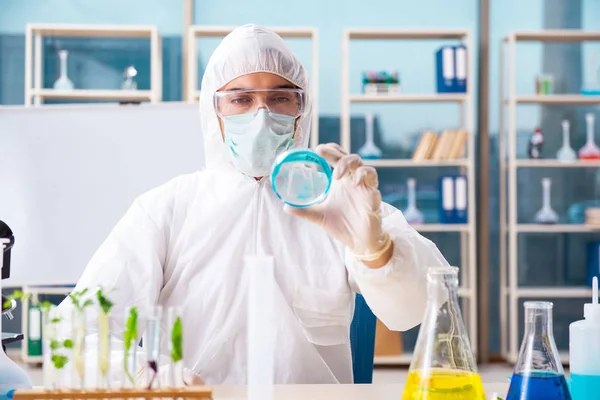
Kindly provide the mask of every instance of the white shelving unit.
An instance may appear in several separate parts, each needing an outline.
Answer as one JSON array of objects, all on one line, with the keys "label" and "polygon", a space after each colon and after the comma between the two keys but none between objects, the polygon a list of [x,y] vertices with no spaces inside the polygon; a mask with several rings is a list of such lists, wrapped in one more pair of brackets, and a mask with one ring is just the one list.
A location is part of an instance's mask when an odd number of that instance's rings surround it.
[{"label": "white shelving unit", "polygon": [[[102,25],[41,24],[28,24],[26,28],[25,61],[25,106],[41,105],[44,100],[49,99],[76,100],[117,101],[148,101],[155,103],[162,101],[162,49],[161,38],[156,26]],[[114,90],[76,89],[68,91],[43,88],[43,37],[98,38],[146,38],[150,40],[151,86],[150,90]]]},{"label": "white shelving unit", "polygon": [[[468,177],[468,224],[425,224],[414,227],[420,232],[458,232],[461,236],[461,287],[458,295],[469,300],[469,305],[463,312],[468,322],[469,335],[473,348],[477,349],[477,318],[476,291],[477,273],[476,268],[475,181],[474,116],[472,94],[474,88],[473,71],[473,56],[469,54],[467,93],[376,95],[354,94],[350,92],[350,41],[355,40],[436,40],[444,39],[462,41],[468,52],[472,51],[470,31],[466,30],[413,30],[391,29],[348,29],[343,34],[342,42],[341,137],[341,146],[349,152],[351,148],[350,109],[352,104],[369,103],[458,103],[460,107],[461,127],[469,132],[466,159],[436,161],[430,160],[416,162],[411,160],[395,159],[367,160],[366,164],[378,167],[413,168],[418,167],[422,168],[457,167]],[[398,356],[375,357],[375,365],[405,365],[410,363],[411,354],[405,354]],[[434,63],[433,54],[431,59]]]},{"label": "white shelving unit", "polygon": [[[543,234],[570,234],[596,232],[599,228],[582,225],[566,224],[548,225],[526,224],[518,223],[517,206],[517,171],[524,168],[600,168],[600,161],[576,161],[569,163],[548,159],[537,160],[527,159],[517,159],[517,137],[516,112],[518,104],[561,105],[581,106],[586,105],[600,105],[600,96],[588,96],[573,94],[531,95],[517,95],[516,90],[516,44],[521,41],[538,42],[569,42],[600,41],[600,32],[594,32],[574,30],[550,30],[534,32],[515,32],[504,38],[501,45],[500,64],[501,75],[500,94],[500,133],[499,137],[500,159],[500,286],[501,346],[502,356],[510,362],[516,363],[521,338],[518,337],[519,319],[519,298],[586,298],[591,296],[591,289],[583,287],[520,287],[518,281],[518,235],[530,233]],[[560,355],[564,363],[568,361],[568,354],[564,353]]]},{"label": "white shelving unit", "polygon": [[[313,27],[269,27],[283,38],[308,39],[312,41],[312,60],[310,82],[312,91],[313,117],[311,132],[311,147],[315,149],[319,142],[319,118],[318,107],[319,67],[318,42],[318,29]],[[198,38],[224,37],[230,33],[236,27],[232,26],[206,26],[194,25],[189,28],[187,42],[188,46],[187,50],[188,60],[186,76],[187,88],[187,102],[194,102],[198,100],[200,96],[198,77],[198,55],[197,42]]]}]

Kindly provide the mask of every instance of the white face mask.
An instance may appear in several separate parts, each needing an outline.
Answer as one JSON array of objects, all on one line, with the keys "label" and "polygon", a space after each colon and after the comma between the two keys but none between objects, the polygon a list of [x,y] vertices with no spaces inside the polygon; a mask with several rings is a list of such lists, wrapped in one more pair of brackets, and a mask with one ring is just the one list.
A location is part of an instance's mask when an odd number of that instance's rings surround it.
[{"label": "white face mask", "polygon": [[246,175],[254,177],[264,177],[270,174],[272,165],[277,156],[290,148],[293,144],[293,139],[295,124],[295,117],[281,114],[269,114],[266,109],[260,109],[255,116],[254,113],[231,116],[223,119],[225,142],[229,149],[232,160],[236,167]]}]

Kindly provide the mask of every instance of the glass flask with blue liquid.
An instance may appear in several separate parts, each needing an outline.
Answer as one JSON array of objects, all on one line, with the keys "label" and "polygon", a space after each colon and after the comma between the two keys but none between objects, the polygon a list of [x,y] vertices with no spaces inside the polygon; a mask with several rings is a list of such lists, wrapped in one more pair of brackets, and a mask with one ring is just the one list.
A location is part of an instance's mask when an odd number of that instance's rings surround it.
[{"label": "glass flask with blue liquid", "polygon": [[553,302],[524,302],[525,316],[525,331],[517,362],[514,369],[507,398],[507,400],[572,400],[553,335],[552,318]]},{"label": "glass flask with blue liquid", "polygon": [[291,206],[297,208],[303,208],[312,206],[321,202],[327,197],[332,183],[332,170],[327,161],[316,153],[307,149],[293,149],[279,155],[275,161],[272,168],[271,179],[272,188],[279,199]]}]

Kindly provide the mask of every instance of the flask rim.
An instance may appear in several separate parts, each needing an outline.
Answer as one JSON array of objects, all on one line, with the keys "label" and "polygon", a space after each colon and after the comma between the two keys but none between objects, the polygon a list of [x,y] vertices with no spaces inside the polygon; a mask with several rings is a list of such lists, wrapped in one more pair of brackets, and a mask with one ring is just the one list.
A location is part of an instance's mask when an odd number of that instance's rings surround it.
[{"label": "flask rim", "polygon": [[551,309],[553,308],[553,304],[552,302],[540,301],[527,301],[523,303],[523,307],[526,309]]}]

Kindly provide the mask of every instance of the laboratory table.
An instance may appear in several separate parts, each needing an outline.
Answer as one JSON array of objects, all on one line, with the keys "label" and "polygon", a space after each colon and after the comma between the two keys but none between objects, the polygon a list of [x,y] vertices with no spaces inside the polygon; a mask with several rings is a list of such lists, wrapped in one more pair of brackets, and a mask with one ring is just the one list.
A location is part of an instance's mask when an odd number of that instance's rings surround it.
[{"label": "laboratory table", "polygon": [[[401,399],[404,387],[404,384],[375,384],[371,385],[287,385],[275,386],[274,393],[274,400],[329,400],[333,399],[350,400],[397,400]],[[246,388],[242,386],[215,385],[213,388],[213,400],[242,400],[246,399]],[[484,383],[486,394],[490,395],[495,392],[504,397],[508,390],[509,383]]]}]

